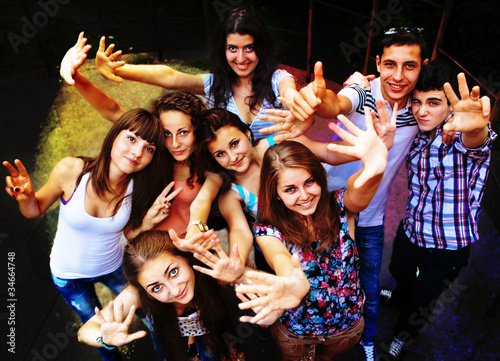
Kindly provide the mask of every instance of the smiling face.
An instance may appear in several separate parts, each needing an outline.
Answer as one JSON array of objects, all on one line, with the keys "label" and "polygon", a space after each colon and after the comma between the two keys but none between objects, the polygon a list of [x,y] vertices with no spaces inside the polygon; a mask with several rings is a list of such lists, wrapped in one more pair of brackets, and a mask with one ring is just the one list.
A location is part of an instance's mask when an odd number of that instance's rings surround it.
[{"label": "smiling face", "polygon": [[194,271],[185,258],[168,253],[161,253],[161,254],[145,263],[137,278],[138,283],[145,289],[149,296],[163,303],[176,303],[185,305],[190,303],[194,297],[195,279]]},{"label": "smiling face", "polygon": [[415,90],[412,95],[412,111],[414,116],[417,121],[419,129],[424,132],[431,132],[442,123],[453,112],[453,108],[448,103],[447,99],[443,90],[435,90],[424,92]]},{"label": "smiling face", "polygon": [[111,152],[111,160],[110,167],[116,169],[125,174],[131,174],[139,171],[143,169],[152,161],[155,150],[155,146],[128,130],[122,130],[114,140]]},{"label": "smiling face", "polygon": [[315,212],[321,196],[321,188],[314,179],[309,171],[303,168],[284,168],[279,171],[277,183],[277,189],[278,199],[282,201],[286,207],[292,211],[307,217],[312,216]]},{"label": "smiling face", "polygon": [[171,110],[160,113],[160,120],[163,126],[165,135],[165,146],[177,162],[186,161],[193,152],[194,150],[194,144],[195,140],[194,129],[192,125],[190,116],[180,111]]},{"label": "smiling face", "polygon": [[235,33],[227,35],[226,42],[226,58],[229,65],[234,72],[241,78],[246,78],[251,77],[258,64],[259,60],[254,49],[254,39],[250,34],[242,35]]},{"label": "smiling face", "polygon": [[243,173],[248,170],[253,158],[253,148],[250,139],[250,130],[246,134],[242,132],[237,128],[233,126],[224,126],[215,132],[216,136],[215,140],[208,144],[208,149],[217,162],[225,169],[234,171],[238,173]]},{"label": "smiling face", "polygon": [[421,48],[417,45],[393,45],[383,49],[382,57],[376,56],[377,68],[380,74],[382,96],[393,106],[395,102],[400,110],[405,104],[418,79],[422,63],[421,56]]}]

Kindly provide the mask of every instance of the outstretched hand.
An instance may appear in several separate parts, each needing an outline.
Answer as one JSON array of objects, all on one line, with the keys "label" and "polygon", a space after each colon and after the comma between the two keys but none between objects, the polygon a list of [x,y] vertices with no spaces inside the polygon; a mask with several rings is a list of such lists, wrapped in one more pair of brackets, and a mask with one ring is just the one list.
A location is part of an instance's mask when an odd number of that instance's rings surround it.
[{"label": "outstretched hand", "polygon": [[84,36],[84,32],[81,32],[78,37],[76,44],[67,51],[61,62],[60,69],[60,74],[65,81],[70,85],[74,85],[75,83],[74,76],[79,67],[84,64],[88,54],[88,52],[92,45],[85,45],[87,40]]},{"label": "outstretched hand", "polygon": [[106,50],[105,47],[105,37],[103,36],[100,40],[99,47],[98,51],[96,55],[95,62],[97,68],[101,75],[107,79],[120,83],[124,81],[120,76],[116,75],[116,69],[125,65],[125,61],[118,61],[118,59],[123,52],[120,50],[113,53],[113,50],[116,44],[110,44]]},{"label": "outstretched hand", "polygon": [[208,268],[201,267],[193,264],[194,269],[200,272],[208,275],[222,282],[227,283],[236,282],[243,274],[245,270],[245,266],[242,261],[238,251],[238,246],[236,243],[232,248],[230,257],[227,255],[218,242],[214,242],[213,247],[217,254],[216,255],[207,250],[200,249],[201,252],[194,253],[194,257],[205,264]]},{"label": "outstretched hand", "polygon": [[[275,142],[281,142],[288,139],[292,139],[305,134],[310,128],[314,120],[314,115],[304,121],[298,120],[289,110],[267,109],[265,114],[258,115],[260,119],[278,124],[265,128],[259,130],[259,132],[264,134],[278,132],[284,132],[274,136],[273,138]],[[289,107],[290,103],[287,99],[279,97],[278,99],[286,106]]]},{"label": "outstretched hand", "polygon": [[115,346],[121,346],[143,337],[148,333],[143,330],[138,331],[132,334],[129,334],[129,328],[135,314],[136,307],[133,305],[124,321],[123,316],[124,307],[122,302],[118,301],[114,304],[112,300],[109,304],[110,316],[106,319],[96,306],[95,313],[97,318],[97,322],[101,325],[102,340],[106,345]]},{"label": "outstretched hand", "polygon": [[387,162],[387,157],[388,151],[386,146],[378,136],[375,131],[374,126],[374,115],[367,106],[364,110],[365,114],[366,131],[362,131],[352,123],[349,119],[342,115],[338,116],[338,120],[342,122],[349,132],[347,132],[334,123],[329,123],[329,128],[345,141],[353,146],[348,146],[331,143],[326,146],[331,151],[358,158],[363,162],[364,170],[355,181],[354,186],[358,188],[364,185],[366,181],[375,176],[384,172]]},{"label": "outstretched hand", "polygon": [[490,117],[490,112],[491,106],[489,97],[485,96],[480,98],[480,87],[475,85],[469,95],[469,91],[465,76],[462,72],[457,76],[458,80],[459,89],[461,100],[457,96],[449,83],[444,83],[444,91],[450,103],[453,108],[454,114],[447,122],[442,129],[447,132],[458,132],[467,133],[477,131],[485,128],[488,124]]},{"label": "outstretched hand", "polygon": [[[255,322],[254,323],[262,327],[266,327],[270,326],[280,318],[284,312],[284,310],[279,309],[269,313],[264,317]],[[243,302],[246,302],[250,299],[254,299],[258,297],[258,295],[252,294],[245,295],[237,293],[237,297]],[[255,317],[249,316],[241,316],[239,320],[242,322],[248,322],[252,323],[252,319]],[[258,306],[251,309],[256,315],[260,313],[264,308],[264,306]]]},{"label": "outstretched hand", "polygon": [[11,175],[6,177],[6,185],[5,189],[8,194],[19,202],[31,200],[35,197],[35,191],[32,182],[28,173],[26,169],[20,160],[16,159],[14,162],[17,167],[17,169],[8,162],[4,160],[3,164]]},{"label": "outstretched hand", "polygon": [[[246,275],[254,284],[240,285],[236,287],[237,294],[245,295],[249,298],[246,301],[239,304],[239,309],[247,309],[251,308],[257,311],[255,316],[248,322],[257,323],[275,311],[297,307],[309,291],[310,287],[309,281],[302,270],[298,254],[293,254],[291,260],[293,269],[291,274],[287,276],[278,276],[258,271],[248,271]],[[262,307],[257,310],[256,307]]]},{"label": "outstretched hand", "polygon": [[209,250],[213,244],[217,244],[219,241],[216,234],[213,229],[206,232],[201,232],[196,234],[188,239],[182,239],[178,237],[177,233],[172,229],[168,229],[169,235],[173,242],[176,247],[180,250],[184,252],[199,253],[203,253],[202,250]]}]

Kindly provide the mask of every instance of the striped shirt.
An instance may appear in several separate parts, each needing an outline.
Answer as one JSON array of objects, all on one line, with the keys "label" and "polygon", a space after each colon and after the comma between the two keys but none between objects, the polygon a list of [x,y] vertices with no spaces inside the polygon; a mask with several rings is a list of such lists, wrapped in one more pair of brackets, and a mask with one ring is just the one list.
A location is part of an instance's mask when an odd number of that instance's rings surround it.
[{"label": "striped shirt", "polygon": [[420,130],[411,147],[406,160],[407,164],[409,191],[406,213],[403,221],[406,234],[413,243],[421,247],[454,250],[467,246],[478,240],[477,223],[480,211],[480,205],[489,169],[491,153],[491,144],[496,135],[490,128],[488,138],[484,145],[473,149],[466,148],[461,140],[461,133],[456,133],[454,142],[449,145],[442,144],[442,125],[436,129],[435,136],[431,139]]},{"label": "striped shirt", "polygon": [[[391,185],[403,163],[418,129],[417,124],[412,114],[410,98],[408,100],[406,106],[398,110],[397,117],[397,127],[395,135],[393,147],[389,150],[387,165],[382,181],[375,195],[367,208],[360,213],[358,226],[367,227],[381,226],[384,222],[385,207],[389,196]],[[344,115],[360,129],[366,130],[366,125],[364,111],[364,106],[368,106],[372,110],[376,112],[375,100],[380,99],[384,100],[381,90],[380,78],[377,78],[370,82],[371,86],[371,90],[367,90],[362,88],[357,85],[347,86],[338,93],[350,99],[353,108]],[[337,166],[326,166],[328,177],[328,186],[330,190],[342,188],[346,186],[347,180],[350,176],[360,170],[363,166],[361,161],[357,161]],[[387,109],[391,117],[392,110],[388,102],[386,101]],[[339,121],[338,126],[345,128]],[[333,138],[334,141],[340,138]]]}]

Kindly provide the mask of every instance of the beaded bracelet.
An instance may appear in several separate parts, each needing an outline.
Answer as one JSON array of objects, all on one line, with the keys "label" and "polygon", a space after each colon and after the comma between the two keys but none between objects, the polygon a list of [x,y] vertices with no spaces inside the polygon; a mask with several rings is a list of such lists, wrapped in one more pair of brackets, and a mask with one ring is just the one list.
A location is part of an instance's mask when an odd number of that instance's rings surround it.
[{"label": "beaded bracelet", "polygon": [[104,348],[108,349],[109,350],[115,349],[117,347],[115,346],[111,346],[107,345],[103,342],[102,335],[100,336],[96,339],[97,342],[102,344]]}]

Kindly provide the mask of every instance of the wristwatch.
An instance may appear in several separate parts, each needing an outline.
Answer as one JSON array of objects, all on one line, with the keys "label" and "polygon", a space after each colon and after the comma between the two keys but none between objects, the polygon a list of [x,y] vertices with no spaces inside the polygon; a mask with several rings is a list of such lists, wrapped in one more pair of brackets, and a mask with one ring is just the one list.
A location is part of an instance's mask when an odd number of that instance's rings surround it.
[{"label": "wristwatch", "polygon": [[186,230],[190,228],[189,227],[193,225],[197,225],[199,229],[201,232],[205,232],[209,230],[209,228],[204,221],[199,220],[191,222],[187,227]]}]

